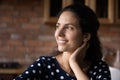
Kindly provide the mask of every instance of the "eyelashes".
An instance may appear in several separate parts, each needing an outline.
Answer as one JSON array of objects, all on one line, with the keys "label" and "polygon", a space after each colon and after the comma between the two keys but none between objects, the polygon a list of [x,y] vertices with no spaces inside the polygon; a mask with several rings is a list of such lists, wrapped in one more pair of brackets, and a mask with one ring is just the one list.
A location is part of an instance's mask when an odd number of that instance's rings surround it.
[{"label": "eyelashes", "polygon": [[57,24],[56,25],[56,29],[60,29],[61,28],[65,30],[74,30],[75,28],[75,26],[68,24],[67,24],[62,27],[61,25]]}]

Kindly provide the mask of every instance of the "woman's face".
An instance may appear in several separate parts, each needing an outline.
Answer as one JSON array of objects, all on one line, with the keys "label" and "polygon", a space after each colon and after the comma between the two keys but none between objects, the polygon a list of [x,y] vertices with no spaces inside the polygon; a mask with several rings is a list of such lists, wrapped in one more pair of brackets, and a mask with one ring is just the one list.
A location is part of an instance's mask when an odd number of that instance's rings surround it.
[{"label": "woman's face", "polygon": [[83,40],[83,36],[82,32],[80,28],[79,22],[77,18],[73,13],[69,11],[66,11],[62,13],[59,18],[56,24],[56,28],[55,35],[56,41],[58,45],[58,50],[64,52],[72,52],[79,47],[80,47],[80,44],[81,46]]}]

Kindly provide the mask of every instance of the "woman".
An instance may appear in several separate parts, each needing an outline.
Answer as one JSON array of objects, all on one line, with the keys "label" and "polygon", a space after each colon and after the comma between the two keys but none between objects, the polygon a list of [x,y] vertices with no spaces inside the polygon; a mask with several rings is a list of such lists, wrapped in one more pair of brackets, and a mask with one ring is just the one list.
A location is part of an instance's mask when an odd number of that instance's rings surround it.
[{"label": "woman", "polygon": [[58,45],[58,48],[59,54],[53,57],[54,56],[42,56],[31,65],[30,66],[24,73],[15,79],[16,80],[111,80],[110,76],[110,72],[108,67],[106,63],[101,60],[102,56],[100,44],[97,34],[98,29],[99,27],[99,23],[95,14],[91,9],[84,5],[80,4],[75,4],[66,7],[60,12],[58,16],[58,20],[56,24],[56,28],[55,35],[56,41]]}]

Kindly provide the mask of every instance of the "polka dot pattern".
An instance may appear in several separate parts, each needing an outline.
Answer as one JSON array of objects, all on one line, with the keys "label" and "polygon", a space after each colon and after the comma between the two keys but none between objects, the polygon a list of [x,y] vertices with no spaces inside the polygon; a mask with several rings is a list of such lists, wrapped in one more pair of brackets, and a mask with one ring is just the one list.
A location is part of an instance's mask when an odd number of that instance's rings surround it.
[{"label": "polka dot pattern", "polygon": [[[66,72],[61,68],[55,57],[51,57],[41,56],[41,57],[37,59],[34,63],[27,68],[27,70],[26,70],[20,75],[18,77],[12,80],[77,80],[77,79]],[[88,77],[90,77],[90,80],[111,80],[110,76],[110,72],[108,67],[106,63],[101,60],[102,61],[99,61],[91,66],[90,70],[88,72]]]},{"label": "polka dot pattern", "polygon": [[111,77],[109,68],[105,62],[101,61],[99,61],[99,62],[92,66],[90,71],[89,72],[90,80],[111,80]]}]

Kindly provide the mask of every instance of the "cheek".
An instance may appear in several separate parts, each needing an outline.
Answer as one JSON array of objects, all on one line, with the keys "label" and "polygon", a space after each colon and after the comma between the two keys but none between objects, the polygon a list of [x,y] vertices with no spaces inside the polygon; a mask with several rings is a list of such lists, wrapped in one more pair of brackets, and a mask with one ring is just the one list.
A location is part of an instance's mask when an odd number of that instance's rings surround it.
[{"label": "cheek", "polygon": [[57,32],[55,30],[54,35],[55,39],[57,36]]},{"label": "cheek", "polygon": [[81,45],[83,41],[83,39],[82,35],[75,35],[77,36],[73,36],[72,40],[74,45],[78,46],[82,46]]},{"label": "cheek", "polygon": [[82,38],[77,37],[77,40],[76,38],[75,42],[77,46],[81,46],[82,42],[83,42]]}]

